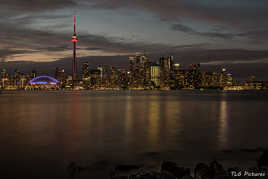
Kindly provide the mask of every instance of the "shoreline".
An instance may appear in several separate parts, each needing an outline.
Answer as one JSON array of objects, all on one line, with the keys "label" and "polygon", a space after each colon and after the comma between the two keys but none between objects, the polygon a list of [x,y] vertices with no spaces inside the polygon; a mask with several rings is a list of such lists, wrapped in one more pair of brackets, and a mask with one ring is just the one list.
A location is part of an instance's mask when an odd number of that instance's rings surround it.
[{"label": "shoreline", "polygon": [[31,92],[70,92],[78,92],[95,91],[99,92],[112,91],[118,91],[123,92],[121,91],[128,92],[138,92],[142,91],[142,92],[146,91],[151,92],[178,92],[182,91],[193,92],[214,92],[225,93],[229,93],[238,92],[236,93],[243,92],[268,92],[268,90],[267,89],[259,90],[230,90],[212,89],[201,89],[203,90],[197,89],[188,89],[170,90],[161,90],[155,89],[155,90],[137,89],[86,89],[78,90],[68,89],[50,90],[25,90],[21,89],[15,90],[6,90],[0,89],[0,93],[3,92],[26,92],[24,93]]},{"label": "shoreline", "polygon": [[182,160],[178,159],[171,159],[166,160],[154,161],[154,165],[151,164],[145,161],[129,162],[123,162],[123,161],[119,164],[111,163],[107,161],[100,161],[92,164],[88,166],[84,165],[80,165],[75,162],[71,162],[67,167],[67,170],[70,177],[87,178],[91,178],[91,176],[97,177],[99,172],[101,172],[107,176],[102,178],[117,179],[184,179],[221,179],[238,178],[246,179],[249,177],[257,177],[268,178],[268,154],[266,149],[260,148],[255,148],[253,149],[225,150],[221,151],[223,154],[230,153],[237,154],[236,152],[244,153],[249,155],[254,153],[258,154],[254,160],[256,162],[243,163],[238,164],[233,161],[223,160],[219,158],[212,158],[205,160],[198,160],[190,165],[186,165]]}]

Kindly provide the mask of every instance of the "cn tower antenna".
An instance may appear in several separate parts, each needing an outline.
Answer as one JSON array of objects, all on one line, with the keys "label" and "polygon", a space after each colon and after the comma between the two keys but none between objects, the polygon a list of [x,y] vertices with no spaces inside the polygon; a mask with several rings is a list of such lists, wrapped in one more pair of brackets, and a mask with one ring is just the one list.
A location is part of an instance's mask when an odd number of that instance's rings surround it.
[{"label": "cn tower antenna", "polygon": [[74,16],[74,34],[76,34],[76,16]]}]

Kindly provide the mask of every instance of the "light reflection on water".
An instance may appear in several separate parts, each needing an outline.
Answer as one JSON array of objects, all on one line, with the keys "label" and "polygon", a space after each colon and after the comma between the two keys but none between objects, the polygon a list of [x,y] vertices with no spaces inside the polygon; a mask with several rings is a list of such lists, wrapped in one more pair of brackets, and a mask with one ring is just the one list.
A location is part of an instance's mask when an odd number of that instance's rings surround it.
[{"label": "light reflection on water", "polygon": [[6,165],[18,171],[29,172],[30,168],[34,166],[37,174],[45,166],[49,172],[54,173],[57,168],[61,168],[56,175],[61,176],[65,166],[70,161],[90,161],[107,160],[116,162],[146,160],[143,154],[150,152],[157,152],[161,160],[169,158],[177,158],[184,162],[208,158],[215,153],[223,149],[236,148],[268,147],[268,143],[262,138],[267,132],[268,123],[266,119],[268,113],[266,109],[268,102],[268,95],[244,94],[199,93],[187,92],[88,92],[84,93],[47,93],[0,95],[0,143],[5,144],[2,148],[1,158]]},{"label": "light reflection on water", "polygon": [[220,122],[219,127],[219,133],[220,147],[224,148],[225,147],[227,146],[228,138],[228,114],[229,116],[228,111],[228,106],[226,101],[222,100],[220,103],[220,109],[219,124]]}]

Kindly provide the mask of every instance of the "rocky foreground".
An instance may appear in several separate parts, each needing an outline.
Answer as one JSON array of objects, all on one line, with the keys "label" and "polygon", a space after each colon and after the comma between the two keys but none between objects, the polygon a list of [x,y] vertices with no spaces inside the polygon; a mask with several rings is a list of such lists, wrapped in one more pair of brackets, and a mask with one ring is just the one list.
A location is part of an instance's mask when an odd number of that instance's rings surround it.
[{"label": "rocky foreground", "polygon": [[268,178],[268,170],[264,168],[259,168],[259,167],[244,169],[236,167],[234,168],[230,168],[226,170],[221,164],[216,161],[214,161],[209,164],[202,163],[198,163],[192,172],[190,168],[186,168],[179,166],[174,162],[168,161],[164,161],[161,165],[161,169],[159,172],[153,171],[146,171],[142,169],[142,167],[138,169],[138,166],[132,165],[125,165],[117,166],[111,174],[110,179],[227,179],[238,178],[236,177],[243,178],[260,178],[260,177],[264,178]]},{"label": "rocky foreground", "polygon": [[[171,161],[163,161],[159,171],[151,171],[147,169],[142,165],[118,165],[114,167],[110,174],[107,178],[112,179],[231,179],[235,178],[248,179],[252,179],[259,178],[268,179],[268,169],[266,168],[268,165],[268,153],[266,150],[260,157],[257,162],[257,166],[249,168],[241,168],[237,167],[225,169],[218,161],[213,161],[208,164],[204,163],[198,163],[193,169],[187,168],[180,166],[176,163]],[[87,169],[82,167],[78,166],[73,162],[68,166],[68,170],[71,177],[74,178],[76,174]]]}]

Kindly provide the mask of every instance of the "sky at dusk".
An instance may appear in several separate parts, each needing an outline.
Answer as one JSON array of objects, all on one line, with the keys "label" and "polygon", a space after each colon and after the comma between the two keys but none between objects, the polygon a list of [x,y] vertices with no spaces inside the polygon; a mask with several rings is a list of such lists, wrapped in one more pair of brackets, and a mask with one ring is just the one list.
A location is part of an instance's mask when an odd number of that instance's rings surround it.
[{"label": "sky at dusk", "polygon": [[158,55],[174,55],[178,62],[184,64],[196,62],[206,66],[213,65],[250,66],[254,69],[268,67],[268,0],[223,0],[219,1],[211,0],[0,0],[0,27],[0,61],[7,63],[14,61],[50,62],[70,60],[72,56],[72,45],[71,40],[73,28],[73,16],[77,15],[78,47],[78,59],[108,57],[126,56],[145,51],[156,59]]}]

